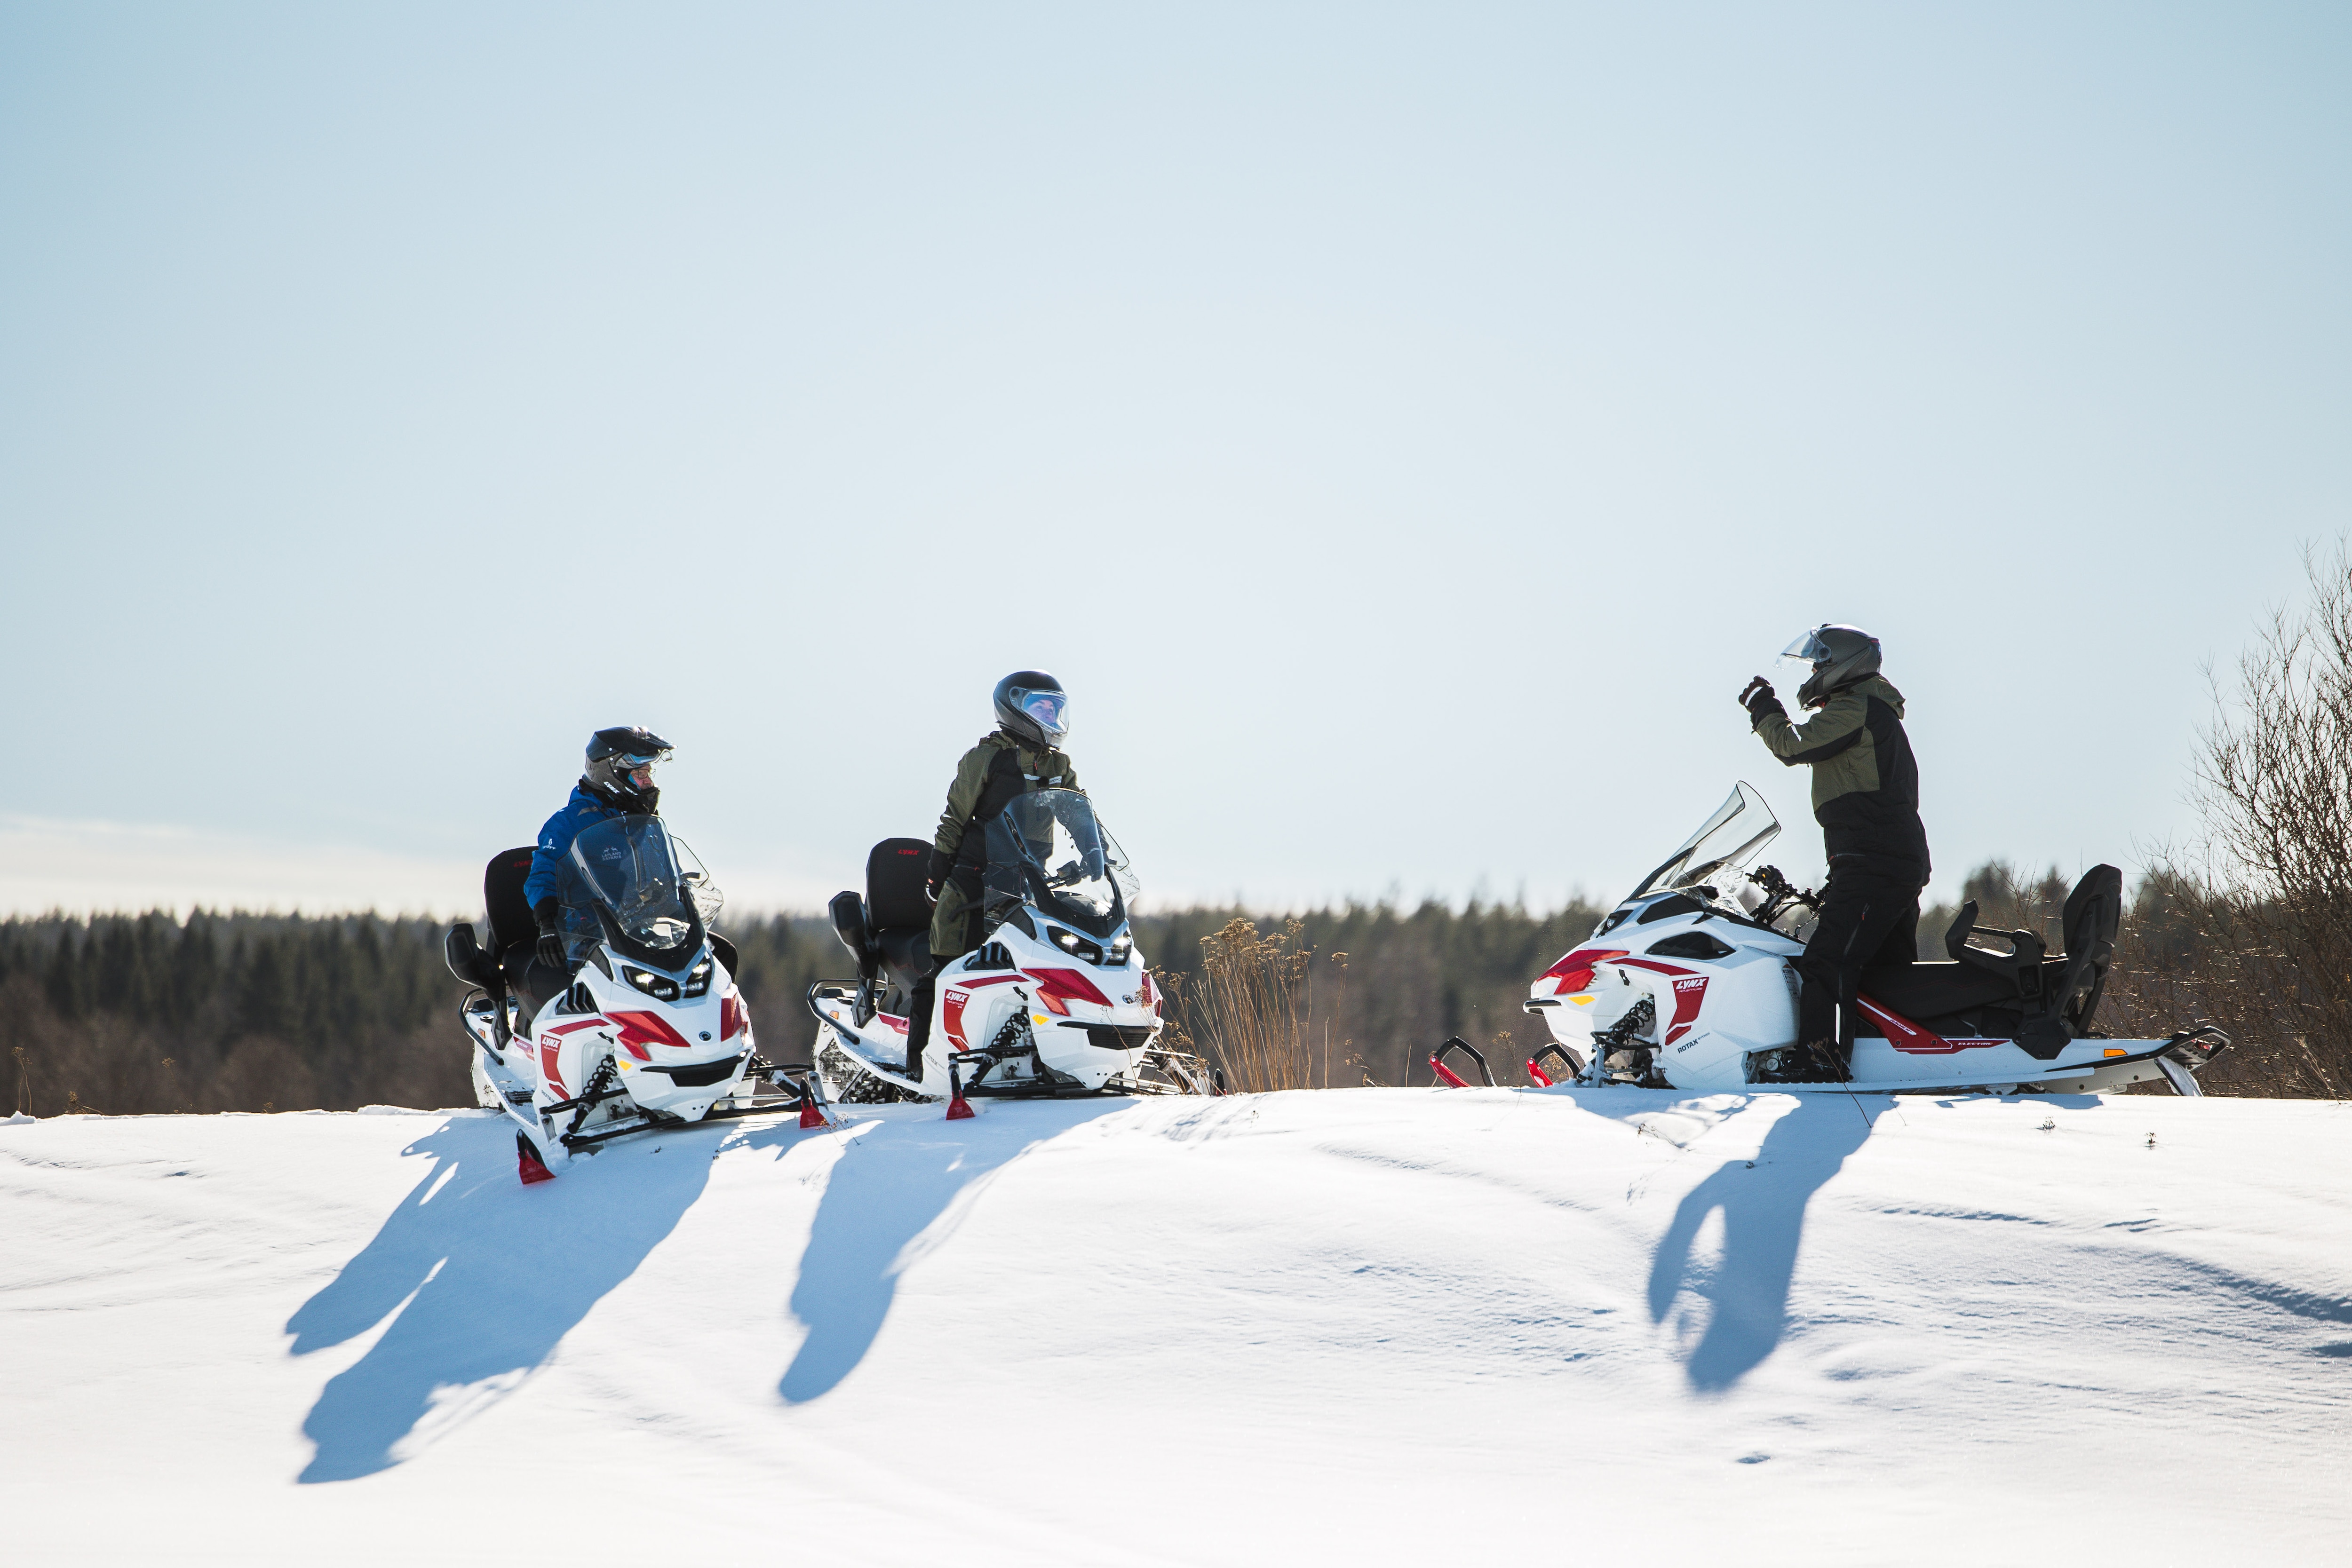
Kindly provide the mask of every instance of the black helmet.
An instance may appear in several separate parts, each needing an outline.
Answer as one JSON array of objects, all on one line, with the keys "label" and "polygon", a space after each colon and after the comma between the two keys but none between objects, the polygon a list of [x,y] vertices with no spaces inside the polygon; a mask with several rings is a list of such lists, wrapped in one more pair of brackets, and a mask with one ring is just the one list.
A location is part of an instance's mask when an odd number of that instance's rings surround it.
[{"label": "black helmet", "polygon": [[1801,706],[1809,709],[1823,705],[1831,695],[1878,672],[1882,664],[1879,640],[1859,627],[1827,622],[1797,637],[1780,656],[1808,662],[1812,673],[1796,694]]},{"label": "black helmet", "polygon": [[993,693],[993,706],[1001,727],[1017,738],[1047,748],[1058,747],[1068,735],[1067,696],[1055,676],[1043,671],[1024,670],[1009,674],[998,683]]},{"label": "black helmet", "polygon": [[659,792],[653,783],[653,768],[668,758],[673,749],[669,743],[641,727],[617,727],[595,731],[586,749],[587,765],[584,780],[592,791],[610,804],[626,811],[649,814],[656,810]]}]

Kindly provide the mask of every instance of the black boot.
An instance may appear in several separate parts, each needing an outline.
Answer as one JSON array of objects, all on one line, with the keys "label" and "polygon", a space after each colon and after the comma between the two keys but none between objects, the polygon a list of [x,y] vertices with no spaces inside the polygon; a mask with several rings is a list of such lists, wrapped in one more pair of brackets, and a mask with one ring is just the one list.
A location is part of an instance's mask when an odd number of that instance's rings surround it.
[{"label": "black boot", "polygon": [[944,962],[935,957],[930,967],[911,992],[908,1038],[908,1061],[904,1075],[911,1082],[920,1082],[924,1076],[924,1059],[935,1002],[937,976]]}]

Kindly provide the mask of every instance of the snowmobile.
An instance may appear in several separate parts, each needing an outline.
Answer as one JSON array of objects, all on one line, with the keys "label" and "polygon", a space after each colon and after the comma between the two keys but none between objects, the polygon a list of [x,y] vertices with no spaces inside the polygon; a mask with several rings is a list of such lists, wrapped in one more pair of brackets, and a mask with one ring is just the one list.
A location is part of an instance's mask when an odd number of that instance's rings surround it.
[{"label": "snowmobile", "polygon": [[542,998],[522,989],[539,933],[521,893],[532,851],[509,850],[492,861],[484,879],[492,946],[483,950],[471,924],[454,925],[445,940],[446,961],[458,979],[476,988],[462,1005],[461,1019],[472,1043],[472,1075],[479,1104],[503,1113],[516,1124],[520,1173],[526,1184],[551,1178],[573,1156],[633,1134],[770,1112],[797,1110],[803,1126],[825,1126],[822,1087],[806,1067],[777,1067],[758,1057],[747,1008],[733,977],[737,956],[731,945],[708,928],[722,900],[698,860],[655,815],[626,815],[584,828],[572,846],[562,883],[563,936],[572,975],[569,984]]},{"label": "snowmobile", "polygon": [[1055,1097],[1096,1093],[1212,1093],[1215,1076],[1199,1058],[1161,1046],[1160,998],[1132,939],[1128,908],[1139,889],[1118,846],[1102,827],[1085,794],[1056,788],[1024,794],[974,832],[985,832],[986,866],[981,897],[985,938],[976,950],[950,962],[934,982],[928,1039],[919,1061],[909,1061],[910,1015],[929,962],[931,904],[925,890],[932,845],[921,839],[886,839],[868,854],[865,896],[844,891],[829,905],[836,934],[857,964],[856,978],[817,981],[806,995],[819,1030],[812,1057],[830,1095],[841,1100],[948,1100],[950,1119],[971,1115],[970,1098]]},{"label": "snowmobile", "polygon": [[[1965,904],[1943,939],[1948,959],[1878,967],[1864,973],[1846,1072],[1796,1049],[1799,939],[1783,928],[1819,908],[1819,894],[1794,889],[1775,867],[1743,870],[1781,830],[1758,791],[1745,783],[1597,925],[1591,936],[1533,982],[1525,1010],[1545,1019],[1551,1039],[1527,1064],[1537,1083],[1629,1084],[1700,1092],[1771,1087],[1803,1092],[2100,1092],[2160,1078],[2180,1095],[2200,1094],[2196,1075],[2231,1043],[2221,1030],[2205,1024],[2158,1040],[2107,1039],[2092,1027],[2114,949],[2121,906],[2121,871],[2101,864],[2085,873],[2063,906],[2063,953],[2050,956],[2040,934],[1977,926],[1978,904]],[[1465,1082],[1445,1061],[1462,1043],[1450,1040],[1431,1059],[1444,1081]]]}]

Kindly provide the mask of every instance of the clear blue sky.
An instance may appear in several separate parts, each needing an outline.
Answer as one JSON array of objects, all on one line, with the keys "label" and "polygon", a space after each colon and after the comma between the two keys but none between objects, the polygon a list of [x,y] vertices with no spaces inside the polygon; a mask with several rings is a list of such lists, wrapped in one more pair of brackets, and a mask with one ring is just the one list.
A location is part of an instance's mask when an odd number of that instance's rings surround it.
[{"label": "clear blue sky", "polygon": [[1907,696],[1942,882],[1987,854],[2078,866],[2179,837],[2204,675],[2296,581],[2298,543],[2352,525],[2352,12],[2339,5],[0,5],[0,621],[14,758],[0,787],[0,834],[46,844],[42,876],[0,873],[0,902],[46,903],[79,862],[181,856],[181,902],[228,856],[301,868],[314,902],[466,904],[478,864],[559,804],[592,728],[637,721],[677,741],[669,814],[741,900],[806,902],[852,882],[875,838],[930,830],[954,758],[986,728],[992,681],[1036,664],[1073,689],[1079,768],[1150,889],[1168,897],[1615,893],[1747,776],[1790,823],[1792,872],[1817,854],[1801,777],[1768,760],[1732,696],[1798,629],[1829,619],[1874,628]]}]

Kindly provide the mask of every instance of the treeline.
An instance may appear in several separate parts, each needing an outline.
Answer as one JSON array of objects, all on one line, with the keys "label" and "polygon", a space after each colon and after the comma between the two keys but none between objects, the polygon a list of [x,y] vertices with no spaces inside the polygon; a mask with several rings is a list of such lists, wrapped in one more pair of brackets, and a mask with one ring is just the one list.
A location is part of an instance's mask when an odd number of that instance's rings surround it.
[{"label": "treeline", "polygon": [[[10,918],[0,922],[0,1046],[14,1074],[12,1107],[36,1115],[358,1108],[372,1103],[441,1108],[472,1103],[467,1047],[456,1012],[466,992],[442,961],[443,925],[366,915],[321,918],[200,912],[183,920],[156,912],[132,916]],[[1408,911],[1383,904],[1314,912],[1301,921],[1308,960],[1301,980],[1318,1058],[1317,1084],[1427,1082],[1426,1051],[1452,1032],[1486,1045],[1510,1034],[1522,1055],[1540,1036],[1518,1008],[1531,978],[1591,928],[1598,913],[1581,907],[1549,915],[1475,904],[1463,912],[1429,903]],[[824,918],[782,916],[729,924],[758,1041],[771,1060],[805,1061],[815,1026],[803,1001],[811,982],[848,973],[850,960]],[[1191,910],[1138,919],[1139,945],[1165,979],[1180,988],[1200,972],[1202,938],[1225,926],[1237,911]]]},{"label": "treeline", "polygon": [[[373,1103],[438,1108],[472,1103],[467,1048],[456,1014],[466,991],[445,968],[440,924],[383,918],[153,913],[140,916],[0,920],[0,1043],[16,1072],[15,1106],[35,1114],[348,1109]],[[1469,907],[1351,905],[1276,919],[1230,909],[1192,909],[1138,918],[1138,942],[1171,993],[1199,995],[1204,956],[1246,919],[1294,981],[1286,1025],[1307,1042],[1306,1086],[1428,1083],[1427,1051],[1456,1033],[1486,1051],[1501,1082],[1523,1082],[1522,1062],[1548,1036],[1519,1007],[1536,976],[1590,933],[1602,911],[1580,905],[1549,915],[1474,902]],[[2340,1062],[2352,1044],[2326,1032],[2306,984],[2239,904],[2170,871],[2144,878],[2126,914],[2100,1023],[2110,1034],[2149,1037],[2210,1019],[2239,1041],[2204,1079],[2214,1092],[2329,1096],[2343,1093]],[[771,1060],[805,1061],[815,1027],[803,1001],[811,981],[845,976],[850,961],[824,918],[781,916],[729,925],[758,1040]],[[2063,945],[2057,917],[2072,882],[2053,870],[2036,878],[1996,862],[1970,874],[1962,895],[1979,901],[1980,925],[2042,931],[2054,951]],[[1939,905],[1922,912],[1921,956],[1938,956],[1954,909]]]}]

